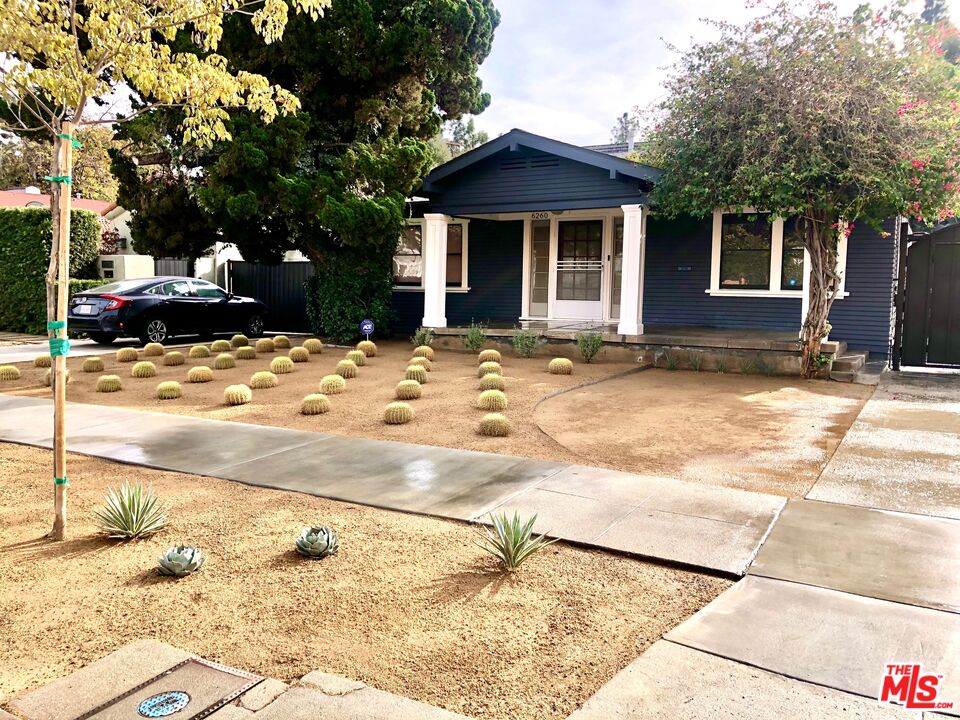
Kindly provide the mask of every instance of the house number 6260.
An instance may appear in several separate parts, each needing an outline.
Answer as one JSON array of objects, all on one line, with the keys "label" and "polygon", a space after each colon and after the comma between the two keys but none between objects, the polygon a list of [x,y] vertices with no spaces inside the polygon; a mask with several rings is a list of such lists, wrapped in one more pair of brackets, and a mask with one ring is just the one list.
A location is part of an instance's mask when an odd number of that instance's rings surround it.
[{"label": "house number 6260", "polygon": [[549,219],[549,212],[533,212],[530,217],[534,220],[545,220]]}]

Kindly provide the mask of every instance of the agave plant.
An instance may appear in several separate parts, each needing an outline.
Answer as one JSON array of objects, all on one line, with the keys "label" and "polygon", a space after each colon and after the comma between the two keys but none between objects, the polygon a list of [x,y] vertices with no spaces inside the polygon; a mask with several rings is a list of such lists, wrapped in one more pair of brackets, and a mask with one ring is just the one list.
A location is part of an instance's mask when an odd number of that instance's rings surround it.
[{"label": "agave plant", "polygon": [[111,487],[106,494],[104,506],[94,512],[94,518],[99,527],[110,537],[128,539],[142,537],[155,533],[167,526],[166,512],[152,488],[143,486],[141,482],[133,483],[125,481],[118,491]]},{"label": "agave plant", "polygon": [[327,526],[303,527],[296,541],[296,551],[305,556],[315,558],[323,558],[338,552],[338,538],[336,532]]},{"label": "agave plant", "polygon": [[482,549],[495,557],[507,571],[515,571],[530,556],[557,540],[545,540],[545,533],[535,538],[531,532],[538,515],[534,515],[525,522],[520,519],[519,513],[515,512],[511,520],[505,513],[491,514],[490,519],[493,526],[476,531],[480,539],[475,543]]},{"label": "agave plant", "polygon": [[168,549],[158,560],[158,572],[163,575],[183,577],[197,571],[203,566],[204,558],[200,549],[189,545],[178,545]]}]

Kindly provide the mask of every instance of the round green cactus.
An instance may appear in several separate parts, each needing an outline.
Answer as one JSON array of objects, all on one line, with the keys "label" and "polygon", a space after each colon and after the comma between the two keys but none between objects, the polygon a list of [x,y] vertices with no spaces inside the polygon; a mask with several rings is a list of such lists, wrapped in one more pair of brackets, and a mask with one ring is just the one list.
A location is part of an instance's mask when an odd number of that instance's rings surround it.
[{"label": "round green cactus", "polygon": [[179,366],[185,364],[185,359],[182,353],[178,351],[170,351],[164,355],[163,364],[166,366]]},{"label": "round green cactus", "polygon": [[573,371],[573,362],[567,358],[552,358],[548,365],[548,370],[551,374],[560,375],[571,375]]},{"label": "round green cactus", "polygon": [[374,342],[367,340],[363,340],[356,344],[356,349],[364,353],[365,357],[374,357],[377,355],[378,349]]},{"label": "round green cactus", "polygon": [[214,361],[214,368],[217,370],[231,369],[236,367],[236,362],[232,354],[224,352],[218,355]]},{"label": "round green cactus", "polygon": [[417,381],[421,385],[426,384],[428,380],[426,371],[421,365],[410,365],[406,368],[405,375],[405,379]]},{"label": "round green cactus", "polygon": [[419,399],[422,395],[422,386],[417,380],[401,380],[396,387],[395,395],[398,400],[406,400]]},{"label": "round green cactus", "polygon": [[422,367],[428,372],[432,372],[432,362],[428,358],[422,357],[413,357],[408,364],[411,365],[417,365]]},{"label": "round green cactus", "polygon": [[33,364],[35,368],[47,368],[51,367],[52,363],[52,359],[50,355],[39,355],[34,358]]},{"label": "round green cactus", "polygon": [[339,394],[343,393],[346,387],[346,383],[343,377],[337,374],[327,375],[322,378],[319,387],[320,391],[326,395]]},{"label": "round green cactus", "polygon": [[120,377],[116,375],[104,375],[97,379],[96,388],[96,392],[101,393],[108,393],[117,392],[122,390],[122,382]]},{"label": "round green cactus", "polygon": [[280,356],[273,359],[270,364],[270,372],[277,374],[286,374],[294,372],[294,361],[288,357]]},{"label": "round green cactus", "polygon": [[123,363],[134,362],[139,359],[139,355],[136,349],[131,347],[125,347],[117,350],[115,358],[118,363]]},{"label": "round green cactus", "polygon": [[501,363],[502,361],[501,353],[499,351],[492,349],[485,349],[480,352],[478,356],[478,363],[490,362]]},{"label": "round green cactus", "polygon": [[480,364],[478,368],[478,377],[481,378],[489,374],[502,375],[502,368],[500,364],[496,362],[488,361]]},{"label": "round green cactus", "polygon": [[198,359],[207,358],[211,356],[210,350],[204,345],[196,345],[190,348],[189,357],[193,359]]},{"label": "round green cactus", "polygon": [[158,574],[177,577],[183,577],[201,569],[204,562],[204,558],[200,549],[189,545],[178,545],[168,549],[158,560]]},{"label": "round green cactus", "polygon": [[238,348],[250,345],[249,344],[249,338],[242,334],[236,334],[231,337],[230,342],[232,348]]},{"label": "round green cactus", "polygon": [[102,372],[105,367],[101,358],[96,356],[92,356],[83,359],[81,368],[84,373]]},{"label": "round green cactus", "polygon": [[315,338],[309,338],[302,343],[302,346],[311,354],[318,354],[322,353],[324,346],[320,340]]},{"label": "round green cactus", "polygon": [[277,335],[273,337],[274,345],[276,349],[287,349],[291,347],[291,343],[289,338],[285,335]]},{"label": "round green cactus", "polygon": [[254,348],[250,346],[242,346],[237,348],[235,355],[237,360],[252,360],[256,359],[256,352]]},{"label": "round green cactus", "polygon": [[296,551],[304,556],[316,559],[321,559],[338,552],[338,538],[336,532],[325,526],[303,527],[295,543]]},{"label": "round green cactus", "polygon": [[233,347],[230,341],[223,339],[220,339],[213,341],[210,348],[212,352],[222,353],[225,352],[230,352],[233,348]]},{"label": "round green cactus", "polygon": [[415,413],[412,407],[408,404],[404,402],[391,402],[386,407],[384,411],[384,422],[393,425],[408,423],[414,419]]},{"label": "round green cactus", "polygon": [[309,361],[310,352],[304,347],[299,346],[291,348],[288,352],[287,356],[293,363],[304,363]]},{"label": "round green cactus", "polygon": [[346,352],[345,358],[352,361],[358,367],[366,365],[366,354],[359,350],[354,350]]},{"label": "round green cactus", "polygon": [[273,339],[267,338],[261,338],[256,341],[255,346],[256,353],[271,353],[275,351],[275,343]]},{"label": "round green cactus", "polygon": [[331,404],[328,398],[323,394],[315,393],[307,395],[302,401],[300,413],[304,415],[312,415],[323,414],[329,412],[331,408]]},{"label": "round green cactus", "polygon": [[432,347],[426,345],[416,346],[413,352],[413,357],[423,357],[428,359],[432,361],[434,358],[434,351]]},{"label": "round green cactus", "polygon": [[131,376],[135,378],[150,378],[156,376],[157,372],[156,367],[151,361],[141,361],[134,364],[131,369]]},{"label": "round green cactus", "polygon": [[280,379],[271,372],[264,370],[259,371],[250,376],[250,387],[256,390],[267,390],[275,387],[280,384]]},{"label": "round green cactus", "polygon": [[143,349],[143,353],[144,357],[158,357],[163,356],[165,351],[164,346],[160,343],[147,343]]},{"label": "round green cactus", "polygon": [[161,400],[170,400],[182,397],[182,392],[181,387],[177,381],[164,381],[158,384],[156,392],[157,398]]},{"label": "round green cactus", "polygon": [[502,413],[489,413],[481,419],[478,429],[479,435],[494,437],[502,437],[508,435],[511,431],[511,425],[508,419]]},{"label": "round green cactus", "polygon": [[187,380],[190,383],[205,383],[213,380],[213,371],[208,366],[200,365],[192,368],[188,371]]},{"label": "round green cactus", "polygon": [[491,373],[480,378],[479,386],[482,391],[491,390],[505,391],[505,382],[502,376]]},{"label": "round green cactus", "polygon": [[[46,372],[44,376],[44,383],[46,387],[51,387],[52,383],[52,376],[53,368],[49,368]],[[67,369],[65,374],[66,382],[69,383],[71,379],[71,375],[69,369]]]},{"label": "round green cactus", "polygon": [[358,373],[357,365],[351,360],[344,359],[338,362],[335,371],[335,373],[346,379],[355,378]]},{"label": "round green cactus", "polygon": [[12,365],[2,365],[0,368],[0,381],[11,381],[20,379],[21,375],[20,370],[16,367]]},{"label": "round green cactus", "polygon": [[249,403],[252,399],[252,392],[250,388],[241,384],[227,386],[224,391],[224,400],[227,405],[235,406]]},{"label": "round green cactus", "polygon": [[491,411],[502,411],[506,409],[507,405],[507,397],[503,391],[495,389],[491,389],[482,391],[479,396],[477,405],[479,409]]}]

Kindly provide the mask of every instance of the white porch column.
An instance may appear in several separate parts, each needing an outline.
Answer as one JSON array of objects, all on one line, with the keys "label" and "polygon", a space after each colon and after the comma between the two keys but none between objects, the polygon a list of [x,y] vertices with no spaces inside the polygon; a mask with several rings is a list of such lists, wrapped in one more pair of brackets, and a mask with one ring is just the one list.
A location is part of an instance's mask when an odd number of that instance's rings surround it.
[{"label": "white porch column", "polygon": [[444,214],[431,213],[424,215],[424,220],[421,252],[423,265],[424,311],[422,322],[424,327],[442,328],[446,327],[445,305],[446,293],[447,227],[450,218]]},{"label": "white porch column", "polygon": [[642,311],[643,297],[645,250],[645,237],[647,210],[643,205],[621,205],[624,214],[622,270],[620,305],[620,316],[617,331],[619,335],[643,335],[643,315]]}]

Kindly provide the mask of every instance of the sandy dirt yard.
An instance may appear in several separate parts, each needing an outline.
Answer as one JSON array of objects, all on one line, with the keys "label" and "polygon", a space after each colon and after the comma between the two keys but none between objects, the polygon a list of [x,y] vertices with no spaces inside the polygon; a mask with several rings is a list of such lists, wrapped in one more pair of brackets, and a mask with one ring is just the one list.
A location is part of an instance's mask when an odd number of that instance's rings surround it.
[{"label": "sandy dirt yard", "polygon": [[[41,539],[51,519],[50,452],[0,443],[0,700],[60,677],[136,639],[154,638],[230,665],[290,682],[316,668],[477,718],[541,720],[566,716],[655,640],[730,586],[726,580],[557,543],[529,560],[518,573],[506,578],[473,542],[473,530],[463,524],[373,509],[292,493],[259,489],[209,478],[136,468],[72,454],[69,539],[59,544]],[[106,489],[130,478],[150,482],[169,507],[170,526],[152,539],[119,543],[101,537],[90,520]],[[155,574],[156,556],[178,541],[199,545],[208,558],[202,571],[179,581]],[[293,540],[303,525],[327,523],[340,532],[340,554],[320,561],[303,559],[293,551]]]}]

